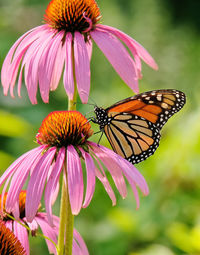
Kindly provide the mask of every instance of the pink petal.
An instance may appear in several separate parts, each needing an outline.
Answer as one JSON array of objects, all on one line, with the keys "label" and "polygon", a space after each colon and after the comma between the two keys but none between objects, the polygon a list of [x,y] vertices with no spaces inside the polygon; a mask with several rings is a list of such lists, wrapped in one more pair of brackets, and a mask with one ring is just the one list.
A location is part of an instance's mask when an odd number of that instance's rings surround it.
[{"label": "pink petal", "polygon": [[124,175],[127,177],[131,178],[137,185],[140,188],[144,195],[148,195],[149,191],[148,186],[144,178],[141,173],[137,170],[135,166],[120,156],[109,149],[103,146],[100,146],[102,150],[106,153],[108,153],[112,154],[112,157],[115,158],[119,165],[120,165]]},{"label": "pink petal", "polygon": [[35,234],[38,229],[38,224],[36,220],[34,218],[32,222],[27,222],[26,216],[25,218],[22,219],[26,222],[26,223],[30,229],[32,234]]},{"label": "pink petal", "polygon": [[147,184],[144,178],[140,172],[136,169],[134,165],[127,161],[122,158],[119,160],[119,164],[120,162],[122,169],[123,167],[123,172],[126,177],[129,181],[130,178],[140,189],[145,196],[147,196],[149,193],[149,189]]},{"label": "pink petal", "polygon": [[[120,156],[104,146],[98,145],[99,150],[103,150],[101,151],[105,153],[105,155],[110,155],[110,159],[115,161],[115,166],[116,168],[116,164],[120,167],[123,173],[126,177],[131,186],[134,193],[136,199],[137,207],[139,206],[139,200],[138,193],[136,187],[136,185],[140,188],[144,195],[148,195],[149,191],[148,186],[144,178],[140,173],[135,167],[135,166]],[[89,143],[92,147],[94,150],[96,155],[99,156],[104,163],[103,157],[107,157],[98,154],[98,151],[96,151],[97,147],[96,143],[90,142]]]},{"label": "pink petal", "polygon": [[[13,231],[15,235],[21,243],[25,250],[27,255],[31,254],[30,253],[29,244],[28,236],[28,232],[27,229],[18,223],[19,222],[14,221],[13,223],[14,227],[14,231]],[[20,221],[23,223],[25,222]]]},{"label": "pink petal", "polygon": [[30,169],[34,163],[38,161],[41,156],[41,152],[43,151],[44,147],[45,146],[40,146],[29,152],[26,157],[21,163],[17,168],[13,176],[8,193],[6,203],[6,210],[10,212],[13,211],[14,207],[16,210],[16,207],[14,206],[18,205],[19,201],[19,195],[26,180],[28,176]]},{"label": "pink petal", "polygon": [[89,59],[91,62],[92,52],[92,42],[89,38],[86,44],[87,49],[88,53]]},{"label": "pink petal", "polygon": [[74,39],[74,51],[75,67],[75,71],[77,86],[78,92],[82,102],[87,104],[90,88],[90,61],[88,56],[88,52],[86,46],[83,35],[82,36],[79,32],[75,32]]},{"label": "pink petal", "polygon": [[128,181],[131,186],[133,192],[136,202],[136,209],[139,209],[140,204],[138,191],[135,183],[133,179],[132,179],[128,176],[124,175],[126,176]]},{"label": "pink petal", "polygon": [[47,214],[48,219],[51,225],[52,223],[53,225],[52,216],[52,205],[53,193],[57,184],[59,181],[60,174],[62,170],[64,161],[65,159],[65,155],[66,151],[64,147],[62,147],[59,151],[58,155],[57,156],[55,164],[51,173],[51,175],[49,179],[48,180],[45,191],[45,206]]},{"label": "pink petal", "polygon": [[11,229],[9,230],[13,231],[13,221],[12,220],[8,220],[5,222],[4,223],[8,229]]},{"label": "pink petal", "polygon": [[[51,79],[51,75],[50,75],[45,72],[48,64],[47,59],[49,52],[51,46],[56,38],[55,38],[53,33],[50,33],[42,37],[41,40],[40,47],[36,55],[36,57],[34,61],[38,74],[39,84],[40,92],[42,99],[45,103],[48,103],[49,99],[49,95]],[[54,58],[53,54],[52,53],[52,58]],[[36,61],[37,59],[37,63]]]},{"label": "pink petal", "polygon": [[67,172],[68,182],[69,196],[72,212],[76,216],[79,212],[81,208],[83,199],[83,192],[84,188],[83,183],[83,176],[81,164],[79,156],[75,149],[72,145],[71,145],[67,147]]},{"label": "pink petal", "polygon": [[60,44],[57,52],[55,61],[53,71],[51,80],[51,84],[50,88],[51,90],[55,90],[57,87],[59,83],[62,73],[64,65],[65,59],[65,47],[62,46],[62,41]]},{"label": "pink petal", "polygon": [[[78,231],[74,229],[73,235],[74,233],[74,238],[78,244],[78,246],[80,247],[81,253],[79,254],[84,255],[89,255],[89,253],[86,245],[84,241]],[[74,254],[77,254],[75,253],[74,252],[73,250],[73,253]]]},{"label": "pink petal", "polygon": [[[58,229],[55,227],[51,227],[53,226],[49,225],[46,214],[44,213],[38,213],[35,219],[39,225],[44,235],[48,237],[57,244]],[[47,239],[45,239],[46,242],[48,247],[49,253],[57,254],[56,249],[53,243]]]},{"label": "pink petal", "polygon": [[48,49],[51,44],[52,36],[53,36],[52,32],[47,31],[47,32],[40,36],[29,48],[26,53],[25,72],[25,80],[30,100],[33,101],[32,98],[36,98],[37,89],[38,81],[39,79],[39,83],[41,96],[44,102],[48,102],[48,98],[50,86],[50,82],[46,76],[44,75],[42,63],[46,60],[46,53]]},{"label": "pink petal", "polygon": [[30,178],[30,179],[27,190],[26,202],[25,209],[27,221],[31,222],[33,219],[38,209],[45,183],[48,172],[53,159],[56,152],[56,148],[54,147],[53,147],[48,150],[48,151],[44,153],[42,158],[39,161],[34,169]]},{"label": "pink petal", "polygon": [[[31,43],[31,41],[33,42],[38,35],[38,29],[39,31],[42,27],[43,26],[39,26],[27,32],[18,39],[11,48],[8,53],[4,61],[1,72],[1,78],[2,84],[4,88],[4,94],[7,95],[7,94],[12,77],[10,72],[11,64],[13,61],[13,55],[16,55],[16,49],[19,47],[22,53]],[[23,40],[23,46],[21,46],[20,43],[21,45]],[[18,46],[20,45],[20,47]],[[8,74],[9,72],[9,76]]]},{"label": "pink petal", "polygon": [[146,49],[135,40],[126,34],[119,30],[115,28],[109,26],[98,24],[97,27],[102,29],[105,31],[111,32],[113,34],[121,40],[128,46],[131,51],[134,57],[136,53],[144,60],[144,62],[156,70],[158,69],[158,67],[156,63],[149,53],[148,53]]},{"label": "pink petal", "polygon": [[64,86],[67,94],[70,100],[72,100],[74,96],[74,85],[73,68],[73,64],[72,57],[73,59],[72,52],[72,35],[71,33],[67,33],[65,42],[66,46],[66,62],[64,74],[63,80],[64,78]]},{"label": "pink petal", "polygon": [[116,205],[116,198],[114,193],[111,187],[107,178],[104,170],[101,164],[98,159],[94,154],[93,156],[97,162],[100,169],[100,171],[96,166],[95,168],[95,172],[98,179],[100,180],[104,187],[111,200],[112,200],[112,204],[113,206]]},{"label": "pink petal", "polygon": [[0,178],[0,186],[2,186],[2,185],[7,179],[17,168],[24,160],[27,156],[28,157],[29,154],[34,153],[35,150],[37,150],[37,148],[34,149],[26,153],[21,156],[9,166],[9,167],[3,174]]},{"label": "pink petal", "polygon": [[97,30],[91,31],[91,35],[94,40],[98,46],[105,55],[116,71],[124,81],[134,92],[138,93],[139,89],[138,90],[138,85],[136,69],[135,64],[133,60],[126,49],[120,41],[114,36],[110,33],[106,31],[105,32],[100,30],[95,29]]},{"label": "pink petal", "polygon": [[114,181],[114,182],[122,197],[125,198],[127,194],[126,184],[123,177],[121,167],[112,155],[108,150],[106,154],[104,151],[102,151],[100,146],[96,145],[93,144],[92,150],[93,149],[95,153],[95,154],[103,163],[106,167],[110,173]]},{"label": "pink petal", "polygon": [[79,147],[80,150],[85,161],[87,174],[87,185],[85,199],[82,207],[85,208],[88,206],[93,196],[95,188],[95,167],[94,162],[92,158],[89,154],[90,153],[86,153],[83,149]]},{"label": "pink petal", "polygon": [[[55,35],[52,39],[52,43],[49,44],[50,47],[49,48],[46,54],[46,60],[47,61],[43,62],[44,75],[50,80],[50,89],[53,90],[57,88],[61,75],[63,69],[64,59],[64,55],[62,51],[63,46],[62,45],[62,39],[64,35],[64,33],[65,32],[61,31]],[[62,52],[62,54],[59,53]]]},{"label": "pink petal", "polygon": [[[26,36],[18,46],[16,49],[15,54],[14,52],[12,63],[10,63],[10,68],[4,71],[10,74],[9,75],[10,79],[8,81],[7,85],[5,84],[4,88],[6,89],[8,89],[10,85],[10,93],[13,98],[14,96],[13,91],[16,80],[17,75],[18,71],[21,61],[26,54],[27,50],[28,52],[30,47],[32,50],[32,44],[36,43],[34,42],[37,41],[38,41],[38,37],[42,37],[45,32],[46,34],[46,26],[40,26],[42,27],[38,27]],[[23,64],[21,68],[22,70],[23,66]],[[4,91],[6,95],[7,92]],[[21,75],[20,78],[21,80]]]}]

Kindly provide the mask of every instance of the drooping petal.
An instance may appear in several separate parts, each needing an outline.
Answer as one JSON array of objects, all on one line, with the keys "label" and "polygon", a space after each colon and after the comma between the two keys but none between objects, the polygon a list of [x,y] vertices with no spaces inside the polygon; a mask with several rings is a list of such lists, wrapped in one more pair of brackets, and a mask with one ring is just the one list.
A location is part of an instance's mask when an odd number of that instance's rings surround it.
[{"label": "drooping petal", "polygon": [[137,54],[151,67],[156,70],[158,69],[158,67],[156,63],[146,49],[135,40],[126,34],[119,30],[113,27],[108,26],[99,24],[98,23],[97,27],[109,32],[113,34],[125,43],[131,51],[134,57],[136,53]]},{"label": "drooping petal", "polygon": [[46,179],[48,172],[56,151],[56,147],[52,147],[46,152],[45,152],[43,156],[39,161],[34,169],[30,178],[30,179],[27,190],[26,203],[25,209],[27,221],[31,222],[33,219],[38,209],[39,204],[40,202],[44,187]]},{"label": "drooping petal", "polygon": [[[76,229],[74,229],[73,233],[75,241],[76,241],[81,251],[80,255],[81,254],[82,255],[89,255],[89,253],[86,245],[84,241],[79,233]],[[75,254],[73,250],[73,254],[77,255],[76,254],[76,252]]]},{"label": "drooping petal", "polygon": [[87,49],[86,46],[83,35],[82,36],[79,32],[75,32],[74,39],[74,55],[75,67],[75,71],[77,86],[78,92],[82,102],[87,104],[90,88],[90,62]]},{"label": "drooping petal", "polygon": [[[38,213],[35,218],[35,219],[39,225],[44,235],[50,238],[53,242],[57,244],[58,229],[57,227],[53,227],[50,225],[49,225],[46,214],[44,213]],[[56,249],[53,243],[47,239],[45,239],[46,242],[48,247],[49,253],[57,254]],[[54,216],[54,218],[59,218],[55,216]]]},{"label": "drooping petal", "polygon": [[50,83],[49,84],[50,90],[55,90],[57,87],[61,77],[61,75],[63,68],[65,56],[64,51],[63,53],[62,39],[64,35],[64,33],[63,31],[59,31],[52,39],[52,44],[51,42],[46,57],[46,61],[42,63],[43,65],[44,75],[49,78]]},{"label": "drooping petal", "polygon": [[69,196],[72,212],[76,216],[79,212],[82,206],[83,196],[83,192],[84,188],[83,183],[83,176],[81,164],[79,156],[75,149],[72,145],[71,145],[67,147],[67,172],[68,182]]},{"label": "drooping petal", "polygon": [[[123,158],[119,155],[115,153],[111,150],[103,146],[99,145],[98,144],[99,148],[97,149],[96,143],[90,142],[89,143],[92,147],[95,153],[105,164],[105,165],[109,163],[107,162],[105,162],[103,158],[105,157],[106,159],[107,155],[109,155],[111,160],[110,162],[114,161],[113,162],[114,169],[120,168],[130,184],[134,193],[136,199],[137,207],[138,209],[139,203],[139,198],[136,186],[137,185],[143,193],[144,195],[148,195],[149,191],[148,186],[144,178],[140,173],[135,167],[135,166]],[[98,150],[102,150],[101,151],[105,153],[105,155],[99,155]]]},{"label": "drooping petal", "polygon": [[119,163],[123,169],[123,172],[127,179],[130,178],[140,189],[145,196],[147,196],[149,193],[149,189],[147,184],[144,178],[141,173],[137,170],[135,166],[126,160],[125,161],[122,157],[119,161]]},{"label": "drooping petal", "polygon": [[[14,69],[12,66],[13,61],[18,63],[19,66],[19,60],[23,54],[29,46],[38,36],[43,29],[44,26],[46,26],[47,25],[42,25],[42,26],[37,27],[30,30],[20,37],[14,44],[9,51],[4,61],[1,72],[1,80],[4,90],[4,94],[7,95],[11,80],[13,80],[13,84],[15,82],[13,78],[15,77],[16,79],[16,75],[12,72],[16,69],[17,71],[17,65],[15,65]],[[12,67],[12,71],[11,69]]]},{"label": "drooping petal", "polygon": [[[14,93],[13,91],[15,84],[18,71],[21,61],[23,58],[23,63],[21,67],[21,71],[22,70],[25,64],[26,64],[25,73],[24,71],[26,85],[28,91],[29,97],[32,103],[37,103],[36,99],[37,87],[38,74],[37,71],[38,66],[37,63],[37,59],[35,62],[35,54],[37,53],[38,49],[40,46],[40,39],[48,33],[48,31],[47,31],[42,27],[37,30],[37,33],[34,31],[29,35],[25,38],[16,50],[10,69],[10,93],[12,97],[14,97]],[[35,71],[33,67],[33,73],[32,70],[32,66],[37,66],[36,70]],[[20,83],[21,77],[21,72],[20,73],[19,80],[18,82]],[[35,38],[36,36],[40,38]]]},{"label": "drooping petal", "polygon": [[14,206],[18,205],[19,201],[19,195],[28,176],[30,169],[34,163],[38,161],[41,157],[41,154],[45,147],[44,146],[40,146],[29,152],[22,162],[21,163],[17,168],[12,178],[12,180],[9,189],[6,201],[6,209],[8,212],[12,212],[12,210],[17,208]]},{"label": "drooping petal", "polygon": [[40,94],[44,102],[48,102],[49,88],[50,84],[49,77],[44,76],[43,67],[43,62],[45,62],[47,53],[53,39],[52,38],[52,34],[51,32],[47,30],[44,34],[39,37],[28,49],[26,53],[27,56],[29,56],[25,63],[25,80],[30,100],[32,97],[32,93],[36,99],[36,97],[38,81],[39,81]]},{"label": "drooping petal", "polygon": [[[14,227],[13,231],[15,235],[21,243],[25,250],[27,255],[31,254],[30,253],[29,244],[28,236],[28,232],[26,228],[17,222],[15,220],[13,223]],[[25,223],[21,221],[23,224]]]},{"label": "drooping petal", "polygon": [[98,159],[94,154],[93,156],[98,164],[98,165],[100,169],[100,171],[96,166],[95,169],[95,173],[98,179],[100,180],[104,187],[107,193],[112,201],[112,204],[113,206],[116,205],[116,198],[111,186],[110,185],[105,173],[105,172],[101,164]]},{"label": "drooping petal", "polygon": [[92,53],[92,49],[93,45],[92,44],[92,40],[88,39],[88,41],[86,43],[87,50],[88,52],[89,59],[91,62]]},{"label": "drooping petal", "polygon": [[9,167],[3,174],[0,178],[0,187],[7,179],[17,168],[25,159],[25,158],[29,156],[29,154],[31,154],[38,150],[38,148],[36,148],[26,153],[21,156],[9,166]]},{"label": "drooping petal", "polygon": [[82,154],[85,161],[87,174],[87,184],[85,198],[84,202],[82,207],[84,208],[88,206],[93,196],[95,188],[95,165],[93,160],[89,153],[86,153],[83,149],[79,148]]},{"label": "drooping petal", "polygon": [[[36,60],[34,60],[34,64],[37,66],[38,70],[38,76],[40,92],[42,99],[45,103],[48,103],[49,99],[49,95],[51,79],[51,74],[47,73],[46,72],[46,68],[50,67],[46,65],[48,65],[48,64],[47,60],[50,49],[53,43],[57,40],[56,35],[55,37],[51,34],[53,33],[49,33],[44,37],[40,39],[42,40],[40,44],[41,45],[36,55],[38,63],[35,64]],[[53,51],[54,55],[52,53],[52,60],[53,60],[55,56],[55,51],[54,53]]]},{"label": "drooping petal", "polygon": [[134,62],[127,50],[119,40],[109,32],[96,29],[95,31],[91,31],[91,35],[93,39],[98,46],[105,55],[116,71],[124,81],[133,91],[137,93],[139,92],[138,85],[138,79],[136,71],[136,67]]},{"label": "drooping petal", "polygon": [[64,81],[64,86],[67,94],[70,100],[72,100],[74,96],[74,84],[73,69],[72,52],[72,35],[71,33],[67,33],[66,38],[65,44],[66,48],[66,61],[64,75],[63,79]]},{"label": "drooping petal", "polygon": [[104,152],[99,145],[95,145],[93,142],[93,147],[92,147],[94,151],[96,156],[101,160],[106,167],[110,173],[114,181],[114,182],[122,197],[125,198],[127,194],[126,184],[123,177],[121,167],[115,159],[112,154],[108,153],[110,152],[108,150],[107,153]]},{"label": "drooping petal", "polygon": [[63,47],[62,42],[63,41],[61,41],[57,52],[55,61],[52,74],[51,81],[50,90],[52,90],[52,91],[56,89],[58,85],[61,78],[62,73],[64,65],[65,59],[65,47]]},{"label": "drooping petal", "polygon": [[135,183],[133,179],[132,179],[128,176],[125,174],[126,177],[128,181],[131,186],[133,192],[136,202],[136,209],[139,209],[140,204],[138,191]]},{"label": "drooping petal", "polygon": [[66,151],[64,147],[62,147],[59,151],[58,155],[57,156],[55,164],[51,173],[51,175],[49,179],[48,180],[45,191],[45,206],[47,214],[48,219],[50,224],[53,224],[52,215],[52,203],[53,193],[58,182],[59,182],[59,178],[63,165],[65,159],[65,155]]}]

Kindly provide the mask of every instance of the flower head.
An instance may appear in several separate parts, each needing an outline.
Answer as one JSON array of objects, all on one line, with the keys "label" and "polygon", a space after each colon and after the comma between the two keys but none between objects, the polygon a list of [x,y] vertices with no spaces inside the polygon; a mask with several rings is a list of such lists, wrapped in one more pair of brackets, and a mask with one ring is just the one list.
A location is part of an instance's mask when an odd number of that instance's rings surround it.
[{"label": "flower head", "polygon": [[[74,97],[74,87],[76,82],[79,95],[83,103],[87,103],[90,89],[90,61],[92,53],[92,43],[94,41],[107,58],[117,72],[124,81],[134,92],[138,93],[138,79],[141,78],[141,58],[153,68],[157,69],[156,63],[145,49],[136,41],[121,31],[109,26],[98,24],[100,17],[100,12],[95,0],[52,0],[48,5],[45,16],[45,24],[32,29],[20,37],[11,48],[3,64],[1,75],[1,79],[5,96],[10,88],[11,96],[14,96],[14,86],[18,77],[18,91],[19,97],[22,83],[23,69],[24,73],[25,82],[30,100],[33,104],[37,103],[36,95],[39,86],[41,96],[44,102],[49,102],[49,91],[57,88],[64,68],[63,82],[66,92],[70,100]],[[131,54],[127,51],[126,47],[130,50]]]},{"label": "flower head", "polygon": [[26,254],[24,249],[22,245],[15,235],[14,234],[9,228],[7,228],[3,221],[0,221],[0,254],[3,255],[8,255],[6,254],[13,255],[24,255]]},{"label": "flower head", "polygon": [[[18,204],[19,195],[29,175],[30,179],[28,183],[25,207],[25,215],[28,222],[32,222],[37,212],[41,199],[45,187],[45,192],[44,196],[47,215],[50,223],[53,224],[52,217],[52,202],[55,198],[54,194],[59,181],[59,177],[62,171],[68,183],[69,196],[72,212],[75,215],[79,213],[81,207],[87,207],[92,199],[95,187],[96,176],[101,181],[112,201],[114,206],[116,203],[116,198],[114,193],[107,178],[105,170],[107,169],[112,177],[117,188],[122,197],[126,197],[126,186],[124,176],[126,177],[131,186],[135,196],[137,207],[139,207],[139,198],[136,186],[140,188],[144,195],[148,195],[148,187],[143,177],[132,164],[109,149],[91,142],[87,140],[92,134],[91,126],[87,119],[80,113],[76,111],[63,111],[61,112],[52,112],[44,119],[36,137],[40,145],[36,148],[26,153],[16,160],[4,173],[0,179],[0,186],[6,181],[4,188],[5,191],[11,179],[11,181],[5,205],[6,210],[13,213],[14,217],[19,217]],[[85,189],[85,199],[84,196],[84,189],[82,164],[86,166],[87,185]]]},{"label": "flower head", "polygon": [[[26,250],[26,255],[30,254],[28,235],[31,233],[32,236],[36,236],[39,227],[40,227],[44,235],[51,239],[56,245],[57,240],[59,225],[59,218],[53,215],[53,226],[49,224],[46,213],[40,212],[38,210],[32,222],[28,222],[25,216],[25,211],[26,191],[24,190],[19,193],[19,208],[20,214],[19,221],[23,224],[27,225],[30,229],[30,233],[24,226],[18,222],[11,219],[8,215],[9,213],[6,211],[5,206],[8,194],[7,193],[0,195],[0,209],[3,208],[2,213],[1,220],[9,230],[13,232],[13,233],[23,246],[22,250]],[[88,251],[86,246],[82,238],[78,232],[74,229],[73,252],[73,254],[88,255]],[[56,249],[53,243],[49,240],[45,238],[50,253],[57,254]],[[23,253],[5,253],[8,254],[25,254]],[[3,195],[3,200],[2,198]],[[1,225],[0,228],[1,230]]]}]

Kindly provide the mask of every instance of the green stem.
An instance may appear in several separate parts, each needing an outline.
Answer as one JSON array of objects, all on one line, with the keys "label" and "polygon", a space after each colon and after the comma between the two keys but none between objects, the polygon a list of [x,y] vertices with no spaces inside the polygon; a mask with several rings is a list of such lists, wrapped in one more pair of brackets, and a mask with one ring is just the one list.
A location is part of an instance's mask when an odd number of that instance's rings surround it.
[{"label": "green stem", "polygon": [[[70,202],[69,198],[68,189],[68,185],[66,185],[67,196],[66,197],[66,209],[65,209],[67,213],[66,218],[65,241],[65,255],[72,255],[72,251],[73,237],[73,232],[74,220],[74,216],[72,214]],[[66,177],[67,175],[67,169],[65,169],[66,171]]]},{"label": "green stem", "polygon": [[66,197],[67,195],[65,182],[64,177],[64,172],[63,174],[62,190],[61,197],[60,214],[60,225],[59,229],[58,244],[58,255],[63,255],[64,253],[64,244],[65,234],[66,226],[65,228],[66,220],[66,203],[67,205],[66,199],[67,201]]},{"label": "green stem", "polygon": [[[70,202],[69,198],[69,194],[67,180],[67,173],[66,162],[65,160],[64,167],[63,175],[62,192],[61,196],[60,215],[60,224],[58,240],[58,255],[72,255],[73,234],[74,218],[73,214],[72,214]],[[76,79],[75,74],[74,53],[74,46],[72,43],[72,53],[73,51],[72,58],[73,67],[74,87],[74,95],[73,99],[68,101],[68,109],[69,111],[76,110],[77,89]]]}]

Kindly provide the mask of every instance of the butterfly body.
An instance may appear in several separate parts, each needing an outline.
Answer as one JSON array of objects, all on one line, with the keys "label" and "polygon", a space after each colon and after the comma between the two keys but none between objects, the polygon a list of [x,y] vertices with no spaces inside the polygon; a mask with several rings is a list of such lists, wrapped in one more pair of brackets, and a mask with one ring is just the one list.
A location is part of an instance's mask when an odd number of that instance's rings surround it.
[{"label": "butterfly body", "polygon": [[170,117],[180,110],[184,105],[186,100],[184,93],[176,90],[156,90],[143,93],[124,99],[105,109],[99,107],[95,107],[94,111],[97,117],[92,121],[98,124],[100,128],[106,135],[114,151],[129,161],[134,164],[143,161],[155,152],[159,144],[160,138],[160,130]]}]

